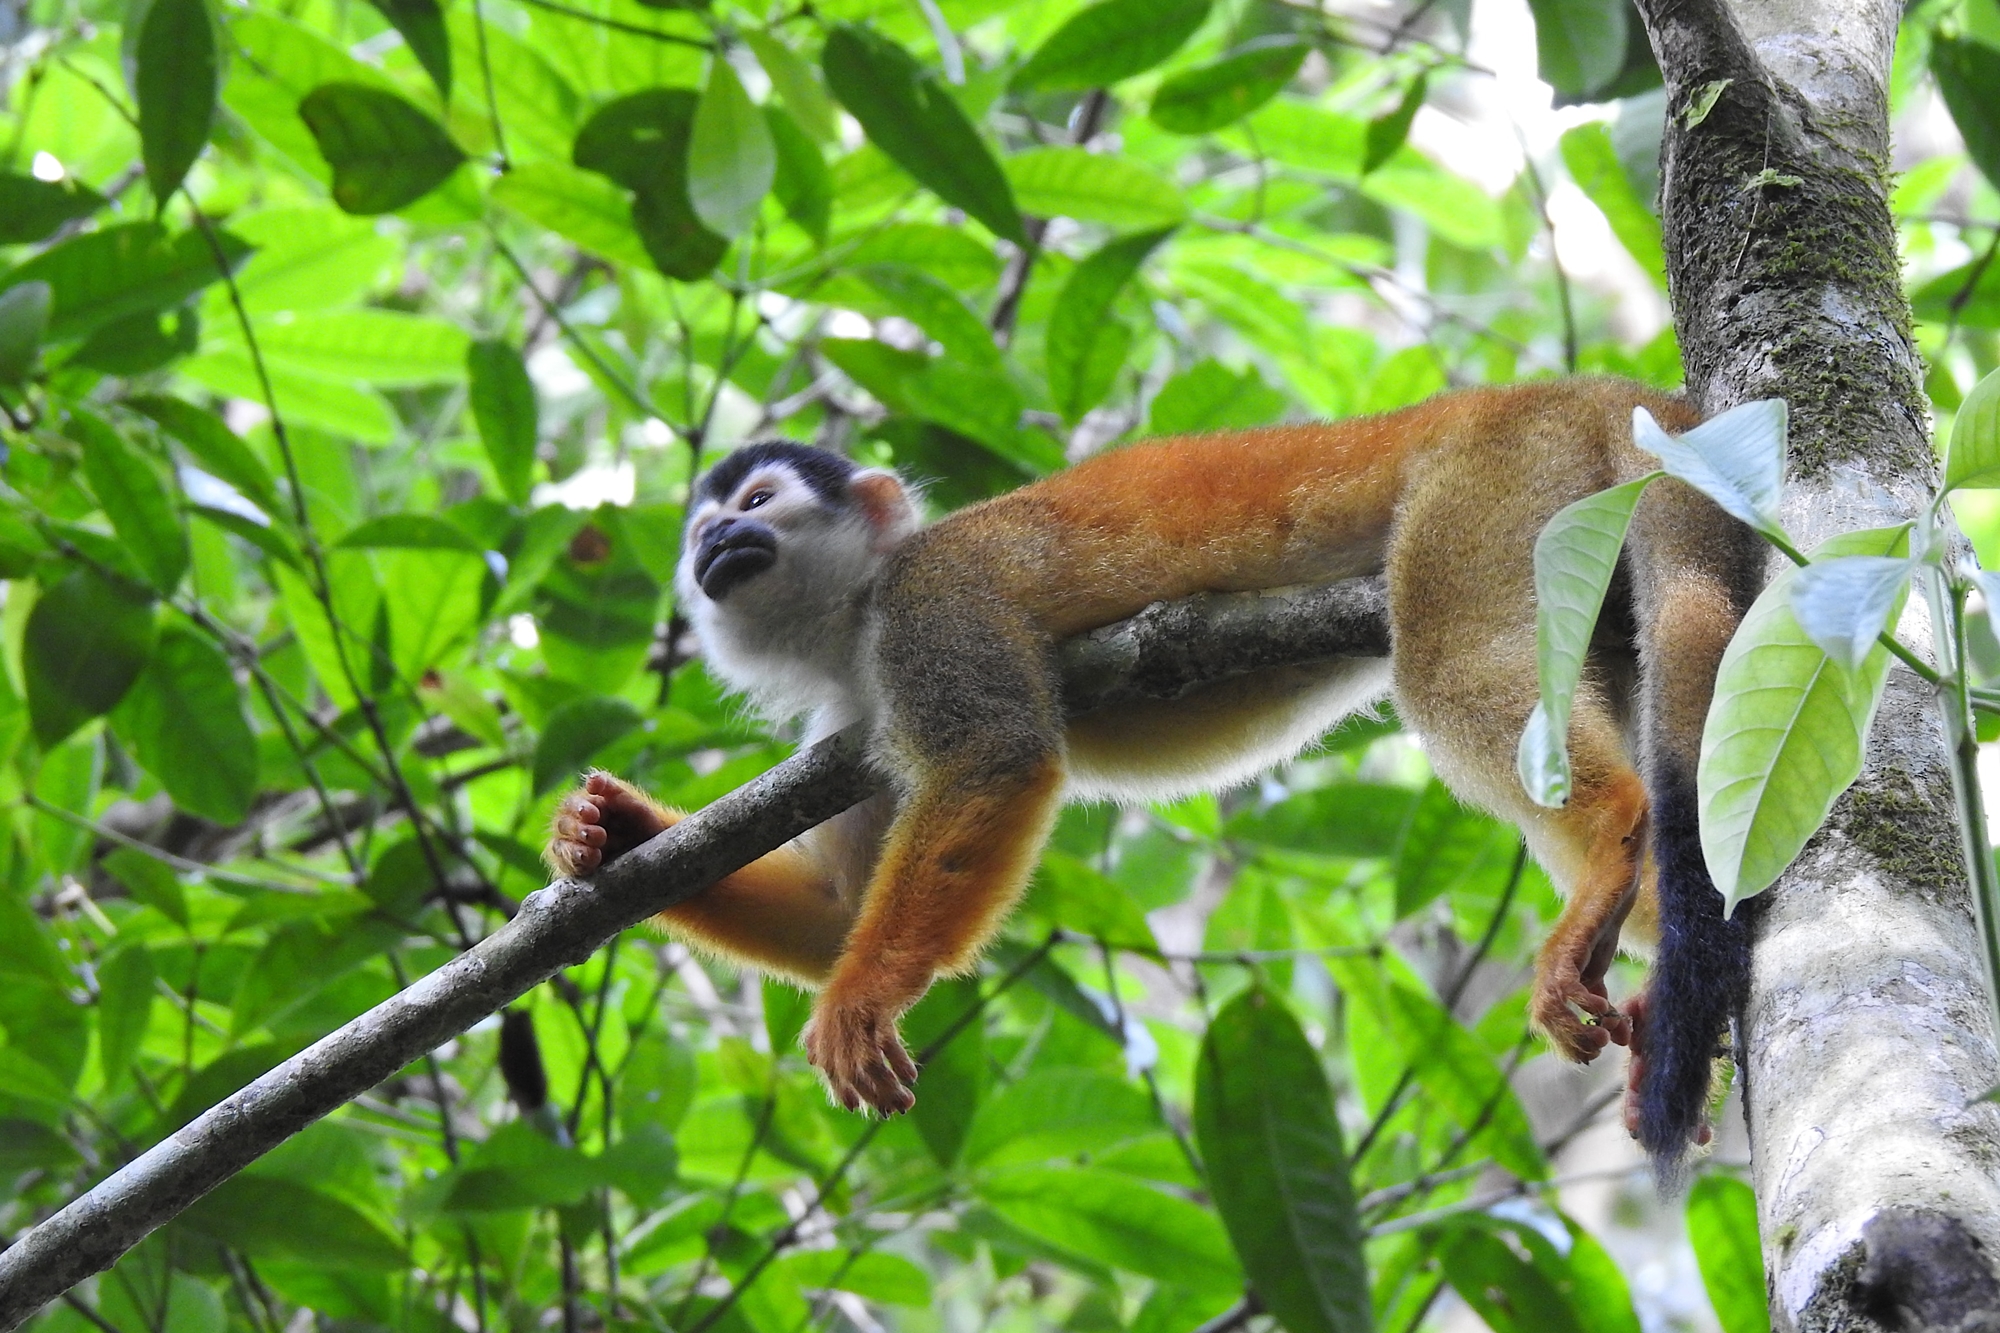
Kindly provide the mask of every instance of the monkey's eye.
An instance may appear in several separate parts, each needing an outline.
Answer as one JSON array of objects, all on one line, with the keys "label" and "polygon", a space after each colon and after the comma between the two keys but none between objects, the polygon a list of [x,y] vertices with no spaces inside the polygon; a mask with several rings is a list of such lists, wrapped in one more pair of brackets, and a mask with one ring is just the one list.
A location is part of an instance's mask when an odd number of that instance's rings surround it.
[{"label": "monkey's eye", "polygon": [[760,487],[751,493],[744,502],[744,509],[754,509],[760,507],[774,498],[774,491],[768,487]]}]

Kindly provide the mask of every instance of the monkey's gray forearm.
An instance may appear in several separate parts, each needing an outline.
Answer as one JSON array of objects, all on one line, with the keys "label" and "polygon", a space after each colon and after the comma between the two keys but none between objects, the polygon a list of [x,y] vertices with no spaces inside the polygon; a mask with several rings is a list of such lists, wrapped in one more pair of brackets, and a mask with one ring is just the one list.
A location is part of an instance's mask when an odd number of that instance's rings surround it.
[{"label": "monkey's gray forearm", "polygon": [[[671,906],[876,792],[880,782],[863,761],[864,735],[854,727],[805,750],[617,860],[590,881],[563,879],[530,896],[514,919],[469,951],[249,1084],[0,1251],[0,1330],[13,1328],[80,1280],[107,1267],[145,1236],[277,1144],[510,1002],[563,967],[580,963],[618,932]],[[1264,667],[1349,655],[1383,655],[1387,649],[1386,613],[1379,579],[1273,593],[1204,596],[1158,606],[1064,646],[1066,692],[1073,712],[1131,697],[1175,698],[1204,683]]]},{"label": "monkey's gray forearm", "polygon": [[1060,648],[1066,710],[1075,715],[1122,701],[1179,699],[1203,685],[1259,670],[1341,657],[1384,657],[1389,651],[1386,584],[1379,576],[1322,585],[1230,594],[1201,594],[1173,602],[1157,603],[1131,618],[1068,640]]}]

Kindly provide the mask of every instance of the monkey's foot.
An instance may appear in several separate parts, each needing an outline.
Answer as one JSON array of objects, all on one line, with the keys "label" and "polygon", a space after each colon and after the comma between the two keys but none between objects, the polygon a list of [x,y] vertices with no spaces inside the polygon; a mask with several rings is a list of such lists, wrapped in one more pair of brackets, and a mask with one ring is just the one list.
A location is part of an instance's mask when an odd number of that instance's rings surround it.
[{"label": "monkey's foot", "polygon": [[[1635,1138],[1639,1136],[1641,1109],[1641,1090],[1648,1071],[1645,1035],[1645,1025],[1649,1003],[1647,995],[1643,992],[1630,998],[1624,1007],[1625,1015],[1631,1026],[1631,1055],[1622,1107],[1623,1124],[1628,1133]],[[1697,1146],[1706,1146],[1713,1138],[1713,1129],[1705,1120],[1698,1128],[1694,1141]]]},{"label": "monkey's foot", "polygon": [[552,821],[550,839],[544,851],[544,859],[559,875],[586,876],[665,830],[672,823],[656,805],[641,792],[607,773],[591,772],[580,787],[559,803]]},{"label": "monkey's foot", "polygon": [[1601,976],[1589,979],[1571,962],[1545,957],[1538,972],[1530,999],[1529,1014],[1531,1025],[1545,1036],[1560,1054],[1576,1063],[1589,1063],[1611,1043],[1630,1045],[1632,1032],[1631,1018],[1611,1003]]},{"label": "monkey's foot", "polygon": [[918,1071],[898,1033],[896,1020],[870,1005],[841,1004],[823,996],[803,1037],[809,1060],[819,1070],[834,1100],[850,1111],[866,1107],[884,1116],[907,1113],[916,1102],[912,1090]]}]

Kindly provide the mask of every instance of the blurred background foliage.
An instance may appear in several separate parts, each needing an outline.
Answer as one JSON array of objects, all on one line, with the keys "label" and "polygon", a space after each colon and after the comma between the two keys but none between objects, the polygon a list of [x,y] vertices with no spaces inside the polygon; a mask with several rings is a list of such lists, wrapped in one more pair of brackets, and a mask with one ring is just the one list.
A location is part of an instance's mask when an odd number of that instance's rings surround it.
[{"label": "blurred background foliage", "polygon": [[[0,6],[0,577],[0,1240],[27,1227],[210,1104],[494,930],[542,879],[537,845],[558,791],[593,764],[696,808],[789,752],[693,661],[669,587],[688,477],[739,442],[781,434],[905,469],[942,513],[1132,438],[1391,409],[1452,385],[1594,370],[1678,383],[1656,214],[1660,81],[1627,0],[820,0],[764,7],[714,0],[13,0]],[[1510,830],[1457,807],[1384,717],[1252,786],[1159,809],[1073,808],[985,976],[938,986],[907,1024],[929,1059],[914,1115],[880,1124],[830,1109],[796,1047],[807,1000],[638,930],[285,1145],[40,1317],[38,1330],[421,1329],[1231,1329],[1753,1330],[1767,1327],[1741,1138],[1729,1130],[1686,1205],[1660,1206],[1615,1123],[1621,1068],[1563,1068],[1525,1036],[1522,983],[1555,899]],[[1912,7],[1897,64],[1898,208],[1938,408],[1995,365],[2000,312],[2000,8],[1972,0]],[[1992,556],[2000,517],[1971,498],[1960,515]]]}]

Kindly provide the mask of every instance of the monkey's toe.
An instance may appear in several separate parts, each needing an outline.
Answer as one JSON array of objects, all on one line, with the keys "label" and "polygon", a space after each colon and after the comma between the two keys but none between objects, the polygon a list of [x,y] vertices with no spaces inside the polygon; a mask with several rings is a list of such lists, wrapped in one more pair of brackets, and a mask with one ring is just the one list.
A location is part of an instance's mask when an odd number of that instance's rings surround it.
[{"label": "monkey's toe", "polygon": [[904,1113],[914,1107],[915,1097],[911,1089],[918,1072],[896,1030],[895,1021],[866,1011],[823,1004],[803,1037],[809,1060],[819,1070],[833,1099],[848,1110],[869,1110],[886,1117]]},{"label": "monkey's toe", "polygon": [[609,774],[599,771],[588,774],[582,784],[559,804],[552,820],[550,839],[543,857],[559,875],[585,876],[645,842],[670,825],[661,812],[644,794]]},{"label": "monkey's toe", "polygon": [[1545,1036],[1560,1054],[1574,1063],[1589,1063],[1611,1043],[1629,1044],[1630,1022],[1602,995],[1573,980],[1550,979],[1538,985],[1529,1005],[1531,1025]]}]

